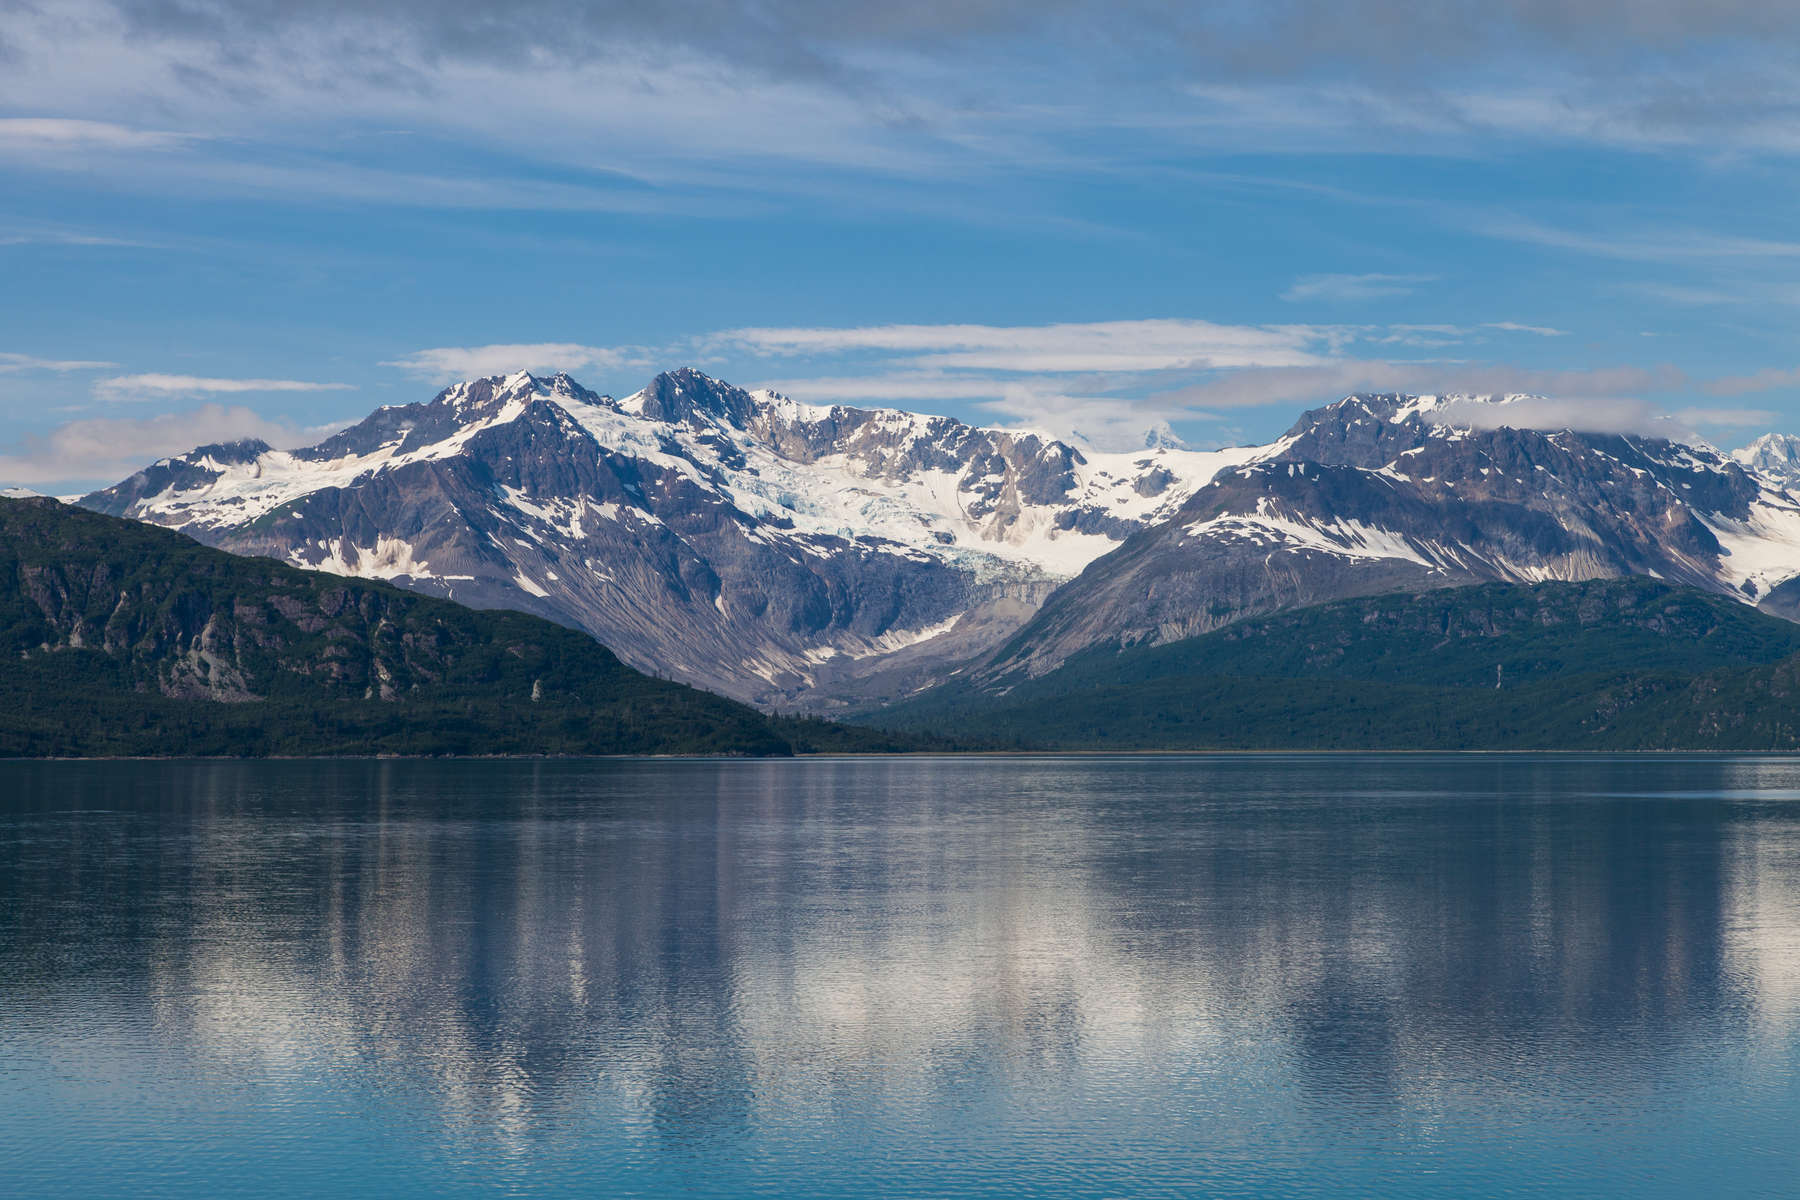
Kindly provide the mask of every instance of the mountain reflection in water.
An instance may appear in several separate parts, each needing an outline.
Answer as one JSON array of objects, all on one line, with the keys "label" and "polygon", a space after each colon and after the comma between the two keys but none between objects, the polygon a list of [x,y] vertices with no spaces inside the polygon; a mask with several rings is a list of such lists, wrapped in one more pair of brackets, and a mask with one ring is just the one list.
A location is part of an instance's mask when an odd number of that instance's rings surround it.
[{"label": "mountain reflection in water", "polygon": [[1800,761],[1727,758],[1305,757],[596,762],[73,763],[0,766],[0,1033],[0,1171],[28,1194],[520,1193],[866,1195],[1455,1194],[1780,1194],[1800,1172],[1791,1132],[1800,1110]]}]

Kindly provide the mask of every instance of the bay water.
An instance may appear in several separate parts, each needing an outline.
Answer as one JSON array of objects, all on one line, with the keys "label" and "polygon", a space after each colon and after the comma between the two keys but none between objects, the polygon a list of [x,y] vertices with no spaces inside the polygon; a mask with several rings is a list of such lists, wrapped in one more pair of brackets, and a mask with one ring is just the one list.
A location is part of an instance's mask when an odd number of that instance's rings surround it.
[{"label": "bay water", "polygon": [[1800,1196],[1800,760],[1680,756],[1238,756],[596,761],[93,762],[0,765],[0,1193],[12,1196],[1182,1196]]}]

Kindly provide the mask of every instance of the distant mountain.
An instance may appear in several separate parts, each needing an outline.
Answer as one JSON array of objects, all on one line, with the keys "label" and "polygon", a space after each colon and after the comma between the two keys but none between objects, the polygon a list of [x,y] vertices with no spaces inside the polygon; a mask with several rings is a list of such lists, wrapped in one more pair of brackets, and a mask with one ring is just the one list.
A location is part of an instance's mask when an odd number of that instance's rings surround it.
[{"label": "distant mountain", "polygon": [[1496,584],[1354,599],[1244,620],[1194,639],[1116,652],[1094,648],[996,695],[969,678],[957,679],[867,719],[885,728],[956,732],[957,737],[1039,749],[1691,749],[1792,750],[1800,748],[1800,625],[1766,615],[1721,595],[1640,578],[1569,583]]},{"label": "distant mountain", "polygon": [[620,401],[588,391],[567,377],[494,376],[449,387],[429,402],[384,409],[314,446],[280,451],[258,442],[208,446],[157,463],[82,502],[100,511],[170,525],[223,549],[395,584],[481,607],[530,611],[593,634],[634,666],[766,706],[858,711],[923,690],[967,664],[990,690],[1043,673],[1087,649],[1173,642],[1261,614],[1357,596],[1472,584],[1647,576],[1717,592],[1782,615],[1800,616],[1800,501],[1784,489],[1778,441],[1741,461],[1707,448],[1647,437],[1529,429],[1542,401],[1361,394],[1306,414],[1273,444],[1206,453],[1178,448],[1165,428],[1143,450],[1111,455],[1046,437],[890,410],[810,406],[681,370]]},{"label": "distant mountain", "polygon": [[802,748],[893,748],[897,743],[816,722],[774,721],[746,706],[637,672],[585,635],[523,613],[484,612],[390,587],[222,553],[165,530],[80,510],[49,499],[0,499],[0,755],[435,753],[683,753],[786,754]]},{"label": "distant mountain", "polygon": [[1780,486],[1791,490],[1800,489],[1800,438],[1793,435],[1770,433],[1758,438],[1747,446],[1733,452],[1732,457],[1747,469]]},{"label": "distant mountain", "polygon": [[1049,671],[1083,650],[1178,642],[1259,614],[1358,596],[1501,581],[1581,580],[1643,575],[1710,591],[1784,615],[1797,611],[1785,583],[1800,574],[1800,503],[1777,482],[1712,449],[1648,437],[1512,427],[1508,416],[1529,413],[1518,397],[1498,401],[1361,394],[1304,415],[1279,441],[1220,472],[1169,517],[1137,534],[1054,593],[1036,616],[972,675],[991,691]]},{"label": "distant mountain", "polygon": [[565,376],[512,375],[459,383],[427,403],[388,408],[312,447],[280,451],[257,441],[207,446],[157,464],[81,502],[92,509],[176,527],[214,546],[341,574],[377,578],[480,607],[528,610],[594,634],[633,665],[761,704],[822,706],[840,698],[914,691],[950,665],[989,650],[1029,618],[1052,588],[1135,531],[1172,512],[1219,468],[1249,459],[1255,451],[1193,452],[1162,444],[1129,454],[1102,454],[1044,437],[889,410],[805,406],[770,392],[750,393],[686,369],[662,376],[624,401],[593,393]]}]

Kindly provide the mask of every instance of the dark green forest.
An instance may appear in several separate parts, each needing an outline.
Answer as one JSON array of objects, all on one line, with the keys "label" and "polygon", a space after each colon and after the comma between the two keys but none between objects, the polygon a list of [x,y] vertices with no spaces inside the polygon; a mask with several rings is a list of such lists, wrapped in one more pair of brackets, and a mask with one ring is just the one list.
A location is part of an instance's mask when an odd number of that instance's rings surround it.
[{"label": "dark green forest", "polygon": [[521,613],[474,610],[379,583],[346,579],[215,551],[180,534],[43,500],[6,500],[0,508],[0,756],[433,754],[720,754],[753,755],[910,749],[916,739],[815,721],[771,718],[747,706],[635,671],[585,634]]},{"label": "dark green forest", "polygon": [[1018,749],[1681,749],[1786,750],[1800,748],[1800,626],[1724,597],[1640,578],[1584,582],[1485,586],[1355,599],[1245,621],[1203,636],[1160,646],[1088,652],[1039,677],[983,678],[978,671],[863,719],[894,731],[944,732]]}]

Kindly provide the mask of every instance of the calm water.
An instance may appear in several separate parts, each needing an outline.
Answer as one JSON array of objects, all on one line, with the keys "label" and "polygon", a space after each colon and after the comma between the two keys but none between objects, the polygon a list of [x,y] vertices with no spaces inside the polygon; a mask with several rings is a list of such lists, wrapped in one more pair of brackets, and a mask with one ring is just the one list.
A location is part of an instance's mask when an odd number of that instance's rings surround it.
[{"label": "calm water", "polygon": [[757,762],[105,764],[0,765],[0,1193],[11,1195],[1198,1196],[1796,1196],[1800,1171],[1800,760],[1257,757]]}]

